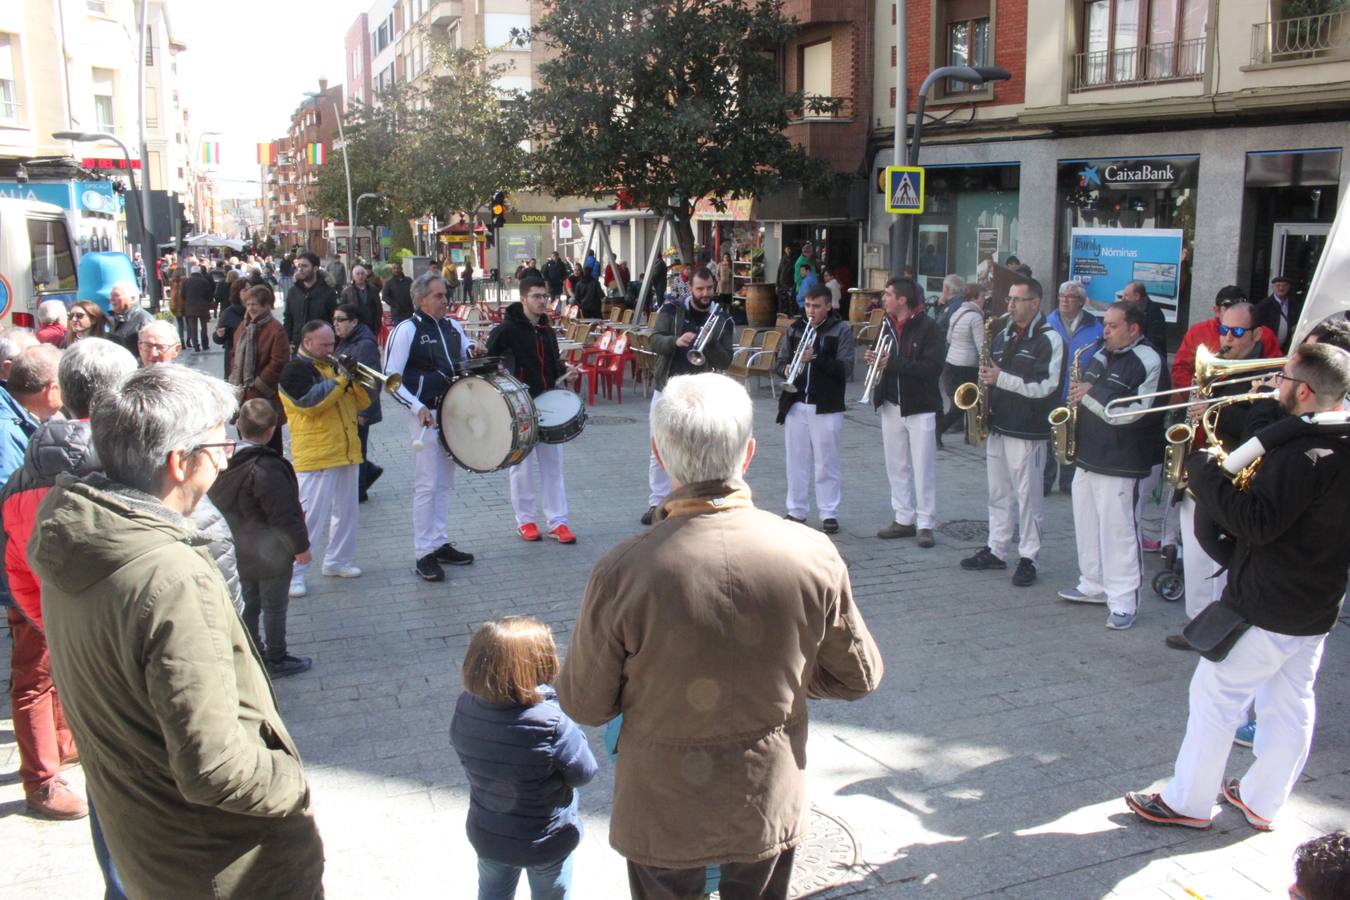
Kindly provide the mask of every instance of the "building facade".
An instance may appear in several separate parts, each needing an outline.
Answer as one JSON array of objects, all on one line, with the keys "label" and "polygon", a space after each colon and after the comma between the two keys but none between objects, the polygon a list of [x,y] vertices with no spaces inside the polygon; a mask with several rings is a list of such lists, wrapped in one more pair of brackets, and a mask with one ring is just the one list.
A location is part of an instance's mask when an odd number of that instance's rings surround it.
[{"label": "building facade", "polygon": [[[276,237],[282,248],[302,252],[307,250],[323,256],[331,255],[334,249],[325,237],[327,230],[324,218],[310,209],[321,165],[341,165],[338,120],[345,110],[343,85],[329,86],[327,79],[318,80],[318,93],[305,98],[295,110],[286,136],[272,143],[277,163],[271,167],[266,202],[266,218],[269,233]],[[311,161],[310,146],[322,147],[323,162]],[[345,235],[338,240],[337,252],[346,253]]]}]

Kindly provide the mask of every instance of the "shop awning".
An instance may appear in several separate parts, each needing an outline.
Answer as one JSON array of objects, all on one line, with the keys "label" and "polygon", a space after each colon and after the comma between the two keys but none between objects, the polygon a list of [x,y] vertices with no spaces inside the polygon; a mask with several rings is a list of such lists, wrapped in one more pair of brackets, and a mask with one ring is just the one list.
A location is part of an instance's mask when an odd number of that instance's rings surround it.
[{"label": "shop awning", "polygon": [[728,199],[724,200],[725,209],[719,210],[712,198],[700,198],[695,205],[692,217],[692,221],[750,221],[752,217],[753,198]]}]

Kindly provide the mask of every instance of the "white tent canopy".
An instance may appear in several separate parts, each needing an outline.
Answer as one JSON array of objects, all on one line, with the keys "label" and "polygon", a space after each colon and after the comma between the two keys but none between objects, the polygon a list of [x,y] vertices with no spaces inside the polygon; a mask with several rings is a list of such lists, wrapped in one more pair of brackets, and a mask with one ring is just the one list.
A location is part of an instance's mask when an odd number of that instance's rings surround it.
[{"label": "white tent canopy", "polygon": [[204,233],[190,236],[183,241],[186,245],[194,247],[221,247],[228,248],[237,252],[242,251],[246,245],[243,241]]}]

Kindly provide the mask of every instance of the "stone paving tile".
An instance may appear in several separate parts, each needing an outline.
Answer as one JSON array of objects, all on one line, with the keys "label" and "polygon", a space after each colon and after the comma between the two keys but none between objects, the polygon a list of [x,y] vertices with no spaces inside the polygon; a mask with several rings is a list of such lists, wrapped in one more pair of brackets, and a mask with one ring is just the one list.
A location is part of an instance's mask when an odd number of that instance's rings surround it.
[{"label": "stone paving tile", "polygon": [[[1194,898],[1279,896],[1289,881],[1291,850],[1302,840],[1350,821],[1350,640],[1340,628],[1328,640],[1319,686],[1318,730],[1307,769],[1273,834],[1257,834],[1226,808],[1209,834],[1138,826],[1119,799],[1123,791],[1161,784],[1168,776],[1185,721],[1186,689],[1196,660],[1161,645],[1185,618],[1179,605],[1162,602],[1145,585],[1137,626],[1124,634],[1103,629],[1104,610],[1060,602],[1054,591],[1076,579],[1070,498],[1048,496],[1038,582],[1029,589],[1012,589],[1008,572],[967,573],[956,564],[980,544],[942,531],[950,522],[986,520],[983,452],[946,441],[940,460],[938,547],[922,551],[910,540],[878,541],[873,533],[891,518],[874,414],[850,409],[842,435],[844,499],[836,545],[851,567],[855,597],[886,657],[887,676],[875,695],[853,704],[812,702],[807,774],[812,803],[848,825],[859,847],[859,866],[819,897]],[[567,447],[566,476],[577,546],[517,540],[504,475],[457,473],[451,511],[450,540],[478,557],[473,566],[448,568],[446,583],[425,584],[411,572],[409,447],[399,408],[372,432],[372,455],[387,471],[362,509],[357,580],[310,577],[310,595],[291,604],[290,638],[294,652],[315,657],[314,670],[275,685],[284,717],[305,758],[328,856],[326,891],[333,898],[472,896],[475,858],[463,835],[468,788],[446,734],[469,637],[480,622],[504,614],[534,613],[551,625],[563,653],[591,567],[610,547],[634,534],[646,501],[646,401],[631,397],[622,405],[599,401],[585,435]],[[22,848],[0,870],[0,897],[95,897],[100,889],[85,823],[43,822],[24,814],[12,730],[0,718],[0,843]],[[587,832],[575,860],[575,896],[605,900],[627,895],[623,861],[607,845],[613,772],[596,729],[587,729],[601,774],[579,794]],[[781,513],[785,494],[783,439],[767,389],[756,393],[759,453],[748,475],[758,505]],[[1251,760],[1250,751],[1234,748],[1228,770],[1239,773]],[[217,371],[215,353],[189,359],[189,364]]]}]

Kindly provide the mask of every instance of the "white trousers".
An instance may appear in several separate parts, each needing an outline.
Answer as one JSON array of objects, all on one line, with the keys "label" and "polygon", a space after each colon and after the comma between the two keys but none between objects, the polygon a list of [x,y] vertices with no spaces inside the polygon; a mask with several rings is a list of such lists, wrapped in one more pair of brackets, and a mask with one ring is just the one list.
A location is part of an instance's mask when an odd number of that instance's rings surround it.
[{"label": "white trousers", "polygon": [[[655,453],[649,451],[649,506],[659,506],[672,490],[672,483],[669,476],[659,463]],[[650,411],[653,410],[662,393],[654,390],[651,396],[651,403],[649,409],[649,437],[653,432],[651,426]]]},{"label": "white trousers", "polygon": [[563,445],[538,443],[521,463],[509,467],[509,481],[511,500],[518,525],[536,522],[536,505],[535,478],[541,482],[542,503],[548,531],[568,522],[568,514],[563,471]]},{"label": "white trousers", "polygon": [[1227,582],[1227,570],[1220,571],[1218,564],[1208,556],[1196,537],[1194,528],[1195,514],[1195,500],[1187,493],[1179,503],[1180,527],[1185,585],[1185,608],[1188,619],[1193,618],[1208,605],[1219,600]]},{"label": "white trousers", "polygon": [[[320,540],[327,528],[328,541],[323,563],[324,567],[338,567],[352,565],[355,556],[358,520],[358,482],[359,464],[296,473],[301,503],[304,510],[311,551],[316,551]],[[309,566],[296,563],[294,569],[295,576],[303,576]]]},{"label": "white trousers", "polygon": [[[1044,493],[1043,476],[1047,443],[1043,440],[1026,440],[991,432],[987,442],[986,451],[989,504],[989,549],[995,556],[1008,561],[1016,522],[1020,535],[1017,549],[1019,557],[1036,562],[1041,544]],[[1014,519],[1014,503],[1018,509]]]},{"label": "white trousers", "polygon": [[1141,581],[1141,564],[1135,514],[1137,479],[1104,475],[1087,471],[1078,465],[1072,486],[1072,500],[1080,577],[1077,590],[1090,595],[1105,594],[1112,613],[1131,614],[1137,613],[1138,593]]},{"label": "white trousers", "polygon": [[922,529],[933,529],[936,519],[936,413],[926,413],[904,416],[896,403],[883,402],[879,409],[886,469],[889,481],[894,520],[900,525],[914,525]]},{"label": "white trousers", "polygon": [[[1135,504],[1135,512],[1137,535],[1140,541],[1151,535],[1160,540],[1163,529],[1166,509],[1166,496],[1170,489],[1162,490],[1162,464],[1158,463],[1152,466],[1148,475],[1139,480]],[[1154,491],[1160,491],[1160,502],[1154,502]],[[1156,515],[1150,514],[1156,510]]]},{"label": "white trousers", "polygon": [[785,421],[785,439],[787,482],[787,510],[794,517],[805,519],[808,515],[811,484],[814,476],[815,501],[821,519],[836,518],[841,500],[841,483],[839,441],[844,416],[843,412],[816,414],[816,405],[799,402],[792,405]]},{"label": "white trousers", "polygon": [[1190,685],[1188,724],[1177,758],[1174,777],[1162,791],[1163,802],[1181,815],[1209,819],[1223,779],[1235,729],[1247,722],[1246,708],[1254,698],[1258,724],[1253,749],[1255,760],[1241,779],[1239,790],[1242,800],[1255,814],[1271,820],[1285,803],[1306,762],[1313,735],[1315,712],[1314,686],[1326,635],[1290,636],[1252,627],[1240,638],[1227,657],[1218,663],[1200,659]]},{"label": "white trousers", "polygon": [[415,558],[419,559],[433,552],[448,541],[448,521],[450,494],[454,484],[455,465],[441,444],[434,425],[426,429],[426,436],[421,436],[422,428],[416,416],[409,414],[410,439],[421,437],[425,447],[420,451],[412,451],[414,481],[413,492],[413,533]]}]

